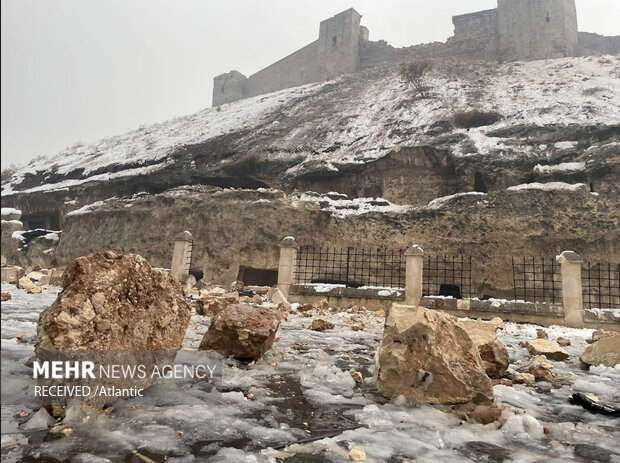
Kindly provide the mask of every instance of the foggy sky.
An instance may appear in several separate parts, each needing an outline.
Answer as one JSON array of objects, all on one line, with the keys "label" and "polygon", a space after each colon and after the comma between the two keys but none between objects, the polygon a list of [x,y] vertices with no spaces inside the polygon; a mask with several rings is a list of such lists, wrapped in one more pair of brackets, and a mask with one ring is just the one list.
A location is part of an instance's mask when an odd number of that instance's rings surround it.
[{"label": "foggy sky", "polygon": [[[54,153],[79,141],[87,143],[148,124],[191,113],[210,106],[213,76],[234,69],[249,75],[318,38],[319,22],[352,6],[363,15],[362,24],[370,28],[370,40],[384,39],[396,47],[447,39],[454,32],[450,16],[496,7],[495,0],[110,0],[1,0],[2,43],[2,81],[1,85],[2,169],[13,162],[24,164],[38,155]],[[611,35],[620,34],[620,0],[577,0],[579,30]]]}]

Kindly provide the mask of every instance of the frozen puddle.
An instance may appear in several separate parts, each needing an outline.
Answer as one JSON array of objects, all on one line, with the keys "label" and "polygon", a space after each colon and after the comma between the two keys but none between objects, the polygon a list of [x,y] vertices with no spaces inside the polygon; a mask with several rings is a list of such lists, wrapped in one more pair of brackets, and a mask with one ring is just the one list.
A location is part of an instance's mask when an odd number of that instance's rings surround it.
[{"label": "frozen puddle", "polygon": [[[522,385],[494,387],[496,399],[526,413],[512,417],[504,426],[471,424],[437,407],[388,401],[376,392],[372,379],[375,351],[382,333],[382,321],[371,314],[360,314],[366,326],[364,331],[353,331],[345,321],[351,314],[329,313],[319,316],[336,324],[336,329],[318,333],[307,329],[313,319],[294,314],[281,324],[280,339],[261,361],[250,364],[228,359],[223,360],[224,375],[217,391],[198,380],[171,387],[155,386],[147,391],[147,398],[120,400],[104,413],[74,413],[53,430],[22,432],[18,426],[27,419],[15,415],[22,408],[34,413],[40,406],[34,398],[23,395],[23,387],[31,383],[31,370],[23,365],[35,347],[37,314],[54,300],[55,294],[30,295],[11,286],[3,286],[14,298],[2,305],[2,460],[9,462],[223,462],[347,462],[350,447],[363,445],[369,462],[567,462],[620,462],[620,428],[618,419],[592,414],[568,403],[567,397],[576,390],[596,395],[603,402],[620,403],[620,367],[581,370],[578,358],[593,330],[547,328],[551,340],[563,335],[572,341],[567,362],[555,362],[554,374],[565,378],[553,384],[538,382],[533,389]],[[536,326],[507,324],[507,329],[498,333],[510,353],[512,370],[531,357],[518,342],[536,337]],[[195,349],[209,325],[209,318],[193,315],[183,347]],[[364,384],[357,384],[348,372],[353,367],[365,377]],[[548,435],[543,432],[543,426],[549,426]],[[21,333],[21,342],[14,338]]]}]

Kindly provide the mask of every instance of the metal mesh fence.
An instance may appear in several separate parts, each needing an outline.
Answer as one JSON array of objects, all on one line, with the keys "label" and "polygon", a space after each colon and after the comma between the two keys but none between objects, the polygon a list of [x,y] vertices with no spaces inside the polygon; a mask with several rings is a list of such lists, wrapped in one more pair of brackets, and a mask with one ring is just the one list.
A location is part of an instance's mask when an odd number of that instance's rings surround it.
[{"label": "metal mesh fence", "polygon": [[303,246],[298,252],[294,275],[296,283],[313,283],[342,284],[348,287],[358,288],[364,286],[399,288],[405,288],[405,260],[404,253],[400,250],[353,248],[320,248]]},{"label": "metal mesh fence", "polygon": [[459,299],[472,297],[472,261],[471,257],[460,256],[456,257],[429,256],[424,259],[423,274],[423,296],[450,296]]},{"label": "metal mesh fence", "polygon": [[602,263],[594,264],[589,262],[582,267],[582,277],[583,299],[584,308],[589,309],[595,308],[608,309],[620,309],[620,264]]},{"label": "metal mesh fence", "polygon": [[538,302],[557,303],[562,302],[560,265],[556,262],[555,258],[536,257],[517,259],[513,257],[512,262],[514,293],[515,300],[521,300],[529,302]]}]

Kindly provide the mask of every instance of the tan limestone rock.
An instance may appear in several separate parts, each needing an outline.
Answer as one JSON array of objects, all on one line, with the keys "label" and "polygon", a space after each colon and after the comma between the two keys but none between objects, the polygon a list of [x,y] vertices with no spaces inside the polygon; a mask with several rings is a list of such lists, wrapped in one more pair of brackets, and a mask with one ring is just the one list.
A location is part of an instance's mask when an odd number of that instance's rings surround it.
[{"label": "tan limestone rock", "polygon": [[620,333],[616,333],[615,335],[610,335],[602,338],[593,344],[587,347],[580,357],[580,361],[588,365],[604,365],[609,367],[613,367],[620,363]]},{"label": "tan limestone rock", "polygon": [[543,355],[549,359],[561,361],[567,359],[570,354],[556,343],[550,340],[546,339],[536,339],[534,340],[529,340],[527,343],[527,349],[531,354],[536,355]]},{"label": "tan limestone rock", "polygon": [[492,383],[484,371],[478,350],[465,331],[456,322],[456,318],[444,313],[420,307],[393,305],[388,316],[384,333],[379,349],[376,371],[376,382],[378,390],[389,399],[402,395],[409,401],[443,404],[452,404],[472,402],[490,404],[493,400]]},{"label": "tan limestone rock", "polygon": [[245,359],[258,359],[271,348],[276,338],[277,332],[283,313],[266,308],[245,304],[231,304],[226,309],[216,314],[212,319],[209,329],[205,334],[199,347],[200,350],[216,350],[228,356]]}]

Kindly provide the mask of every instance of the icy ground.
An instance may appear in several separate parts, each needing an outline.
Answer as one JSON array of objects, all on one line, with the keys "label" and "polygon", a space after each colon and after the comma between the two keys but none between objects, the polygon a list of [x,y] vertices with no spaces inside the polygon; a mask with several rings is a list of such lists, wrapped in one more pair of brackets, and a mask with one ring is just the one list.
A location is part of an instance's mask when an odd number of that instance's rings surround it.
[{"label": "icy ground", "polygon": [[[353,314],[328,312],[308,318],[296,313],[281,324],[280,338],[264,359],[252,364],[225,359],[222,394],[206,394],[200,382],[185,384],[177,391],[162,393],[157,385],[148,392],[161,406],[145,405],[136,399],[117,401],[108,413],[73,416],[49,431],[21,431],[17,426],[28,419],[15,416],[20,409],[36,412],[40,405],[22,391],[32,383],[31,372],[24,364],[35,344],[38,313],[54,301],[55,294],[31,295],[4,284],[1,290],[11,292],[13,299],[2,304],[2,460],[9,462],[268,462],[284,455],[279,447],[316,439],[290,447],[286,462],[346,462],[350,447],[363,445],[370,462],[572,462],[620,462],[620,427],[617,419],[592,414],[568,403],[567,397],[575,390],[596,395],[602,402],[620,403],[620,368],[597,367],[587,371],[580,370],[578,358],[593,330],[579,330],[556,327],[546,329],[551,340],[563,335],[572,341],[567,362],[554,362],[554,374],[564,378],[553,384],[541,382],[534,387],[495,385],[496,399],[526,413],[513,416],[504,426],[471,424],[437,407],[391,402],[376,393],[371,380],[375,351],[381,336],[383,320],[369,312],[358,315],[366,325],[364,331],[355,331],[344,321]],[[513,370],[531,356],[518,342],[536,337],[536,326],[509,324],[498,336],[508,346]],[[196,348],[209,324],[209,318],[193,314],[183,347]],[[335,323],[336,329],[319,333],[306,329],[317,316]],[[366,378],[364,385],[357,385],[347,370],[355,368]],[[549,436],[543,434],[543,426],[549,426]]]}]

